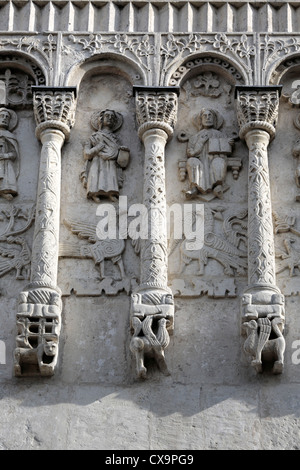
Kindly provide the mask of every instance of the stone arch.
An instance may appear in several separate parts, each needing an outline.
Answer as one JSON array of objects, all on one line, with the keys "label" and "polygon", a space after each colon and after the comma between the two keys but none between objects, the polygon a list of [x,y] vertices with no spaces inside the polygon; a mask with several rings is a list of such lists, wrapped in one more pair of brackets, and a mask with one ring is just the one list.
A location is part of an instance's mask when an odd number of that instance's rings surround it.
[{"label": "stone arch", "polygon": [[28,54],[22,53],[18,53],[14,51],[0,51],[0,98],[1,104],[5,104],[14,107],[20,107],[32,106],[32,85],[45,86],[47,81],[46,74],[41,65],[33,59]]},{"label": "stone arch", "polygon": [[111,73],[122,76],[124,78],[132,85],[145,85],[147,81],[146,75],[143,69],[137,64],[129,58],[118,55],[120,54],[108,53],[104,53],[102,54],[98,54],[94,56],[77,63],[69,69],[65,81],[65,86],[79,86],[86,74],[103,73]]},{"label": "stone arch", "polygon": [[17,69],[21,70],[25,73],[29,74],[35,81],[35,85],[39,85],[43,86],[48,85],[47,72],[44,66],[42,65],[36,60],[31,55],[24,52],[18,52],[11,50],[2,50],[0,53],[0,68],[9,67],[13,67]]},{"label": "stone arch", "polygon": [[[281,97],[281,101],[285,101],[294,107],[295,106],[299,109],[300,101],[300,53],[298,52],[276,61],[271,69],[268,70],[268,74],[266,76],[267,84],[274,85],[282,85]],[[299,114],[297,117],[297,124],[294,122],[297,128],[299,125]]]},{"label": "stone arch", "polygon": [[280,85],[290,77],[290,79],[293,79],[293,74],[295,80],[300,79],[300,53],[296,53],[289,56],[279,60],[274,63],[273,67],[269,70],[266,78],[267,84],[274,85]]},{"label": "stone arch", "polygon": [[[84,160],[83,147],[90,137],[96,130],[94,116],[105,110],[112,110],[122,117],[122,124],[116,131],[115,135],[120,142],[124,142],[129,149],[132,144],[139,145],[138,135],[131,131],[136,128],[135,115],[135,102],[133,96],[133,84],[144,83],[137,74],[138,69],[133,67],[131,62],[121,61],[118,57],[111,54],[101,54],[76,64],[69,71],[64,86],[77,86],[76,120],[71,133],[69,148],[73,148],[73,158],[74,166],[66,175],[63,161],[62,171],[66,180],[77,178],[83,183],[75,187],[75,197],[82,198],[87,198],[87,186],[90,169],[89,161]],[[122,169],[117,168],[118,185],[121,190],[125,184],[126,191],[129,191]],[[80,175],[76,174],[76,165],[80,170]],[[93,200],[88,196],[88,202]]]},{"label": "stone arch", "polygon": [[184,82],[199,72],[199,68],[202,71],[215,71],[225,77],[232,85],[239,84],[248,84],[248,80],[245,72],[241,68],[239,64],[233,60],[220,54],[209,52],[200,53],[187,57],[178,65],[171,67],[165,77],[166,86],[182,86]]}]

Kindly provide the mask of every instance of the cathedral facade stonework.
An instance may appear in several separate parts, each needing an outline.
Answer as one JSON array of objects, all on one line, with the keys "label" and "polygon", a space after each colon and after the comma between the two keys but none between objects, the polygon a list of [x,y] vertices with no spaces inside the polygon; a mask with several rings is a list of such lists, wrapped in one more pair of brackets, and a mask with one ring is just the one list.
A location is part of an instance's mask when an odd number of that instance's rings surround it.
[{"label": "cathedral facade stonework", "polygon": [[300,319],[298,314],[300,289],[300,7],[294,2],[210,1],[46,1],[0,1],[0,390],[1,396],[0,449],[229,450],[290,450],[299,448]]}]

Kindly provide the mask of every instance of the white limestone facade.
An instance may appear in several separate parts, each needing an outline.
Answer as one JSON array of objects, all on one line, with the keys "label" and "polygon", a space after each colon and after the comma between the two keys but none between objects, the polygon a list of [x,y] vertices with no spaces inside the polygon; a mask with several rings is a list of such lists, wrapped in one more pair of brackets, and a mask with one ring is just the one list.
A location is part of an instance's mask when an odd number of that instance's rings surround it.
[{"label": "white limestone facade", "polygon": [[52,0],[0,1],[0,449],[135,450],[299,450],[300,344],[300,5],[291,1],[164,1],[160,0],[78,1]]}]

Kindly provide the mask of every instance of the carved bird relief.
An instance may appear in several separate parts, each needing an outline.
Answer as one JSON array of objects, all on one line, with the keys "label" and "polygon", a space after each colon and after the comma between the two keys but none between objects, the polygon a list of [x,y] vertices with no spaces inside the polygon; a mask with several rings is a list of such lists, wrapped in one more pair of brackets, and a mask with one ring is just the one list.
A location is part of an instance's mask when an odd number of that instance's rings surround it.
[{"label": "carved bird relief", "polygon": [[125,241],[122,239],[98,239],[96,231],[96,225],[82,222],[63,220],[65,226],[75,235],[80,239],[87,240],[89,244],[82,245],[66,243],[61,243],[60,246],[59,256],[62,257],[89,258],[93,259],[96,266],[99,270],[101,279],[105,279],[105,260],[110,260],[118,266],[122,281],[126,276],[122,258],[122,254],[125,248]]}]

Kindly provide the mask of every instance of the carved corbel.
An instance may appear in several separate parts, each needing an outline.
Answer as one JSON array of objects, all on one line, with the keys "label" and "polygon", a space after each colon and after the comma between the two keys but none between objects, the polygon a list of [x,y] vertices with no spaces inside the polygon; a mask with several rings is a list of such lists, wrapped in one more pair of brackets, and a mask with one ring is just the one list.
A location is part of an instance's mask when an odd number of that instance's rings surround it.
[{"label": "carved corbel", "polygon": [[16,376],[29,375],[37,375],[48,376],[53,375],[57,361],[59,338],[61,323],[61,293],[57,285],[57,277],[59,246],[59,228],[61,173],[61,149],[65,140],[69,138],[70,130],[74,123],[76,89],[72,87],[62,88],[40,87],[33,87],[34,114],[37,126],[36,135],[42,144],[36,205],[35,227],[33,240],[30,284],[20,295],[17,317],[17,332],[14,368]]},{"label": "carved corbel", "polygon": [[270,140],[274,137],[278,114],[279,99],[281,87],[277,86],[264,87],[238,86],[236,90],[237,106],[237,115],[240,128],[240,137],[246,141],[249,151],[248,194],[248,286],[242,297],[242,313],[243,331],[248,335],[243,348],[252,359],[252,365],[258,372],[262,372],[264,363],[273,362],[273,373],[277,374],[283,371],[283,357],[285,346],[283,335],[285,308],[284,310],[284,298],[276,284],[274,236],[270,189],[270,182],[268,160],[268,147]]},{"label": "carved corbel", "polygon": [[168,262],[167,241],[165,181],[165,147],[168,140],[172,137],[177,115],[177,100],[180,88],[174,87],[138,87],[134,88],[136,100],[136,108],[138,128],[138,133],[145,146],[143,203],[147,209],[149,233],[147,239],[141,241],[140,257],[141,261],[141,273],[140,286],[132,296],[131,317],[131,326],[133,334],[131,341],[130,348],[136,358],[137,376],[145,379],[147,371],[144,361],[146,357],[153,357],[162,372],[168,375],[164,352],[169,343],[169,333],[173,330],[174,308],[174,301],[172,293],[168,286]]}]

